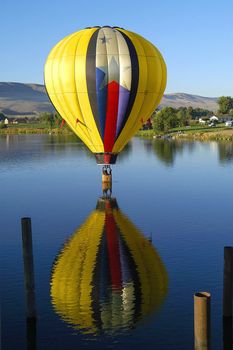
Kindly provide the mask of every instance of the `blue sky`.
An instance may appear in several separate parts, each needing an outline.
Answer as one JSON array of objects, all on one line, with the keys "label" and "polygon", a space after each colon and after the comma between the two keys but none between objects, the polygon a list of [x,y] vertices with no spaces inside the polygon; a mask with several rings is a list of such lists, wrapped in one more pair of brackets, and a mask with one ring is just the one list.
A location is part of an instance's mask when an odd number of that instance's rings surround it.
[{"label": "blue sky", "polygon": [[23,0],[3,0],[1,4],[0,39],[0,81],[13,81],[29,83],[43,83],[43,67],[47,56],[52,47],[65,36],[88,26],[101,25],[116,25],[139,33],[158,47],[165,59],[168,71],[168,80],[166,92],[184,92],[207,96],[233,95],[233,0],[159,0],[141,0],[101,0],[81,0],[46,0],[35,1]]}]

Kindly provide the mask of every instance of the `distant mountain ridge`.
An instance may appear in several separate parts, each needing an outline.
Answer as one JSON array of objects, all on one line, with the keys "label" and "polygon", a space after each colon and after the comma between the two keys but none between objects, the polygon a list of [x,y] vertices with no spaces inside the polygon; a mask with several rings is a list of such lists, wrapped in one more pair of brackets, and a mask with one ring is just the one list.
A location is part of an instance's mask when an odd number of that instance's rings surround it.
[{"label": "distant mountain ridge", "polygon": [[[44,85],[38,84],[28,84],[12,82],[0,82],[0,111],[8,116],[19,115],[25,116],[26,115],[36,115],[43,112],[53,112],[54,109],[47,95]],[[203,97],[201,96],[183,93],[172,93],[170,94],[165,94],[161,102],[160,107],[169,106],[176,108],[183,107],[201,108],[216,111],[218,107],[216,97]]]},{"label": "distant mountain ridge", "polygon": [[44,85],[36,84],[29,84],[10,82],[0,82],[0,112],[1,112],[9,116],[12,115],[35,115],[44,112],[50,112],[55,111],[47,95]]},{"label": "distant mountain ridge", "polygon": [[201,108],[206,109],[212,111],[217,111],[218,108],[217,97],[206,97],[184,93],[172,93],[170,94],[165,94],[162,99],[160,106],[163,107],[168,106],[176,108],[183,107],[188,107],[190,106],[194,108]]}]

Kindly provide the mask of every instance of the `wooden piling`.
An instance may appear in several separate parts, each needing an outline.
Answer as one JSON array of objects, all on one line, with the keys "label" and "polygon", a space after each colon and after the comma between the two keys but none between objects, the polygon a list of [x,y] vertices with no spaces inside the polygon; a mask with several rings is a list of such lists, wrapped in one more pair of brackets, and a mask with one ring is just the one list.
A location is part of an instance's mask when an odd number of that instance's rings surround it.
[{"label": "wooden piling", "polygon": [[232,311],[233,291],[233,247],[224,247],[224,270],[223,291],[223,317],[232,317]]},{"label": "wooden piling", "polygon": [[22,233],[23,254],[24,268],[24,273],[25,289],[26,295],[27,313],[27,317],[30,318],[36,318],[35,295],[34,271],[33,262],[32,238],[31,222],[30,218],[25,217],[21,219]]},{"label": "wooden piling", "polygon": [[206,292],[199,292],[194,294],[194,332],[195,346],[195,350],[209,350],[210,348],[210,305],[211,297],[210,293]]}]

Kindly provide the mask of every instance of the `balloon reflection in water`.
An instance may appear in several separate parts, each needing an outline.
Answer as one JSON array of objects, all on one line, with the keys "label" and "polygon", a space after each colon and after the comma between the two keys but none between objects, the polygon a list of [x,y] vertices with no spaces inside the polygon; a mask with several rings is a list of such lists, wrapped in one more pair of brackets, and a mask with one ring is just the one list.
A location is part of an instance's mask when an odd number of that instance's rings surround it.
[{"label": "balloon reflection in water", "polygon": [[109,333],[131,329],[142,318],[151,313],[162,304],[167,292],[168,278],[164,265],[153,246],[119,209],[116,200],[112,198],[102,198],[98,200],[96,209],[89,216],[84,223],[65,244],[54,263],[51,279],[51,296],[53,307],[63,320],[85,333],[98,334],[102,332]]}]

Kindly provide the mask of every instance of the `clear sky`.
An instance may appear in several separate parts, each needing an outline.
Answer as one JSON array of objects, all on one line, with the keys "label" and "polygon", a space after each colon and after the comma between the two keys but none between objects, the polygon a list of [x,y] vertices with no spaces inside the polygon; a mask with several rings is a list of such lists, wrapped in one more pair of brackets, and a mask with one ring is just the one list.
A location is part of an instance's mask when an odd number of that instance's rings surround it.
[{"label": "clear sky", "polygon": [[65,36],[88,26],[103,25],[120,26],[140,34],[149,40],[159,48],[165,59],[168,71],[168,80],[166,92],[184,92],[207,96],[233,95],[233,0],[131,0],[2,0],[0,7],[0,81],[11,81],[29,83],[43,83],[43,67],[47,56],[52,47]]}]

